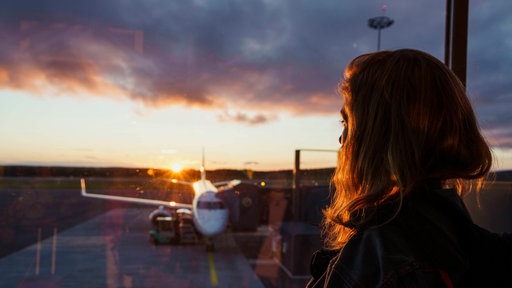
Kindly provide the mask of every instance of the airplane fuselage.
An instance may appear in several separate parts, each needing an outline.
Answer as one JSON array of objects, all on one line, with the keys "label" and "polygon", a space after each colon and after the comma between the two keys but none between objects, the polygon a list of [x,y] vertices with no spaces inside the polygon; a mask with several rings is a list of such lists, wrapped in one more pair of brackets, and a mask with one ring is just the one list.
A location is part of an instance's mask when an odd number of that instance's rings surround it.
[{"label": "airplane fuselage", "polygon": [[201,180],[194,183],[193,186],[196,194],[193,201],[193,220],[196,228],[202,235],[210,237],[218,234],[224,231],[228,222],[229,212],[226,206],[222,200],[216,197],[217,189],[209,180]]}]

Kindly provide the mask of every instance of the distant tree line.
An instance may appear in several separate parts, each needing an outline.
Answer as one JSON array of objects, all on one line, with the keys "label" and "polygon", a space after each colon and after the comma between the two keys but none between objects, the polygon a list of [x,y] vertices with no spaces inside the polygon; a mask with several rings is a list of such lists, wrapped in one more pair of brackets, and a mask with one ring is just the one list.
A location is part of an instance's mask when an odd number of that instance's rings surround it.
[{"label": "distant tree line", "polygon": [[[31,166],[14,165],[10,166],[0,166],[0,176],[5,177],[129,177],[157,177],[180,178],[191,178],[195,179],[200,178],[200,171],[191,169],[189,170],[184,170],[178,173],[175,173],[165,169],[141,168],[100,167],[81,167],[47,166]],[[246,175],[243,171],[233,170],[219,170],[217,171],[208,171],[208,178],[215,176],[225,176],[230,178],[243,179],[247,179]]]},{"label": "distant tree line", "polygon": [[147,176],[147,169],[125,168],[107,168],[85,167],[71,167],[49,166],[0,166],[0,175],[6,177],[113,177],[117,176],[128,177],[136,177]]},{"label": "distant tree line", "polygon": [[[195,180],[200,178],[200,171],[191,169],[175,173],[165,169],[140,168],[98,167],[76,167],[54,166],[35,166],[13,165],[0,166],[0,177],[154,177],[177,178],[187,180]],[[213,181],[222,181],[228,179],[238,179],[242,180],[255,179],[266,179],[270,180],[281,179],[293,179],[293,170],[264,171],[241,170],[229,169],[220,169],[216,170],[207,171],[207,178]],[[328,180],[334,172],[334,168],[322,168],[318,169],[308,169],[300,171],[302,180],[308,181],[316,179],[321,179]],[[512,181],[512,170],[495,171],[493,177],[495,181]]]},{"label": "distant tree line", "polygon": [[[100,177],[122,177],[126,178],[135,177],[154,177],[175,178],[185,180],[196,180],[201,177],[199,171],[191,169],[175,173],[169,170],[163,169],[141,168],[99,167],[77,167],[55,166],[35,166],[13,165],[0,166],[0,177]],[[293,177],[293,170],[263,171],[242,170],[228,169],[220,169],[216,170],[207,171],[207,179],[214,181],[223,181],[229,179],[252,180],[250,179],[283,180],[292,181]],[[335,168],[325,168],[323,169],[310,169],[301,171],[301,179],[308,181],[319,179],[329,180]]]}]

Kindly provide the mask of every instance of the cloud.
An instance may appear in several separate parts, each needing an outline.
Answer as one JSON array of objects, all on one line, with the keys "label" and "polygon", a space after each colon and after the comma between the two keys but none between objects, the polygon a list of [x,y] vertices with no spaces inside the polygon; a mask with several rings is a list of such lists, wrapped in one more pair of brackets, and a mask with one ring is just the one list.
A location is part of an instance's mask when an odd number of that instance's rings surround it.
[{"label": "cloud", "polygon": [[[37,95],[51,90],[56,94],[74,95],[82,92],[107,97],[122,95],[150,106],[183,105],[220,109],[224,108],[227,102],[254,107],[279,109],[283,106],[291,104],[287,109],[294,108],[300,111],[301,101],[308,101],[309,94],[314,91],[314,77],[310,78],[315,71],[295,71],[292,63],[281,67],[279,63],[265,65],[266,59],[254,59],[269,57],[269,48],[253,47],[240,54],[222,55],[221,51],[207,51],[190,43],[173,45],[164,51],[159,47],[148,43],[142,47],[137,41],[137,35],[144,35],[142,30],[131,30],[108,27],[98,27],[75,24],[21,20],[19,29],[5,30],[3,34],[9,36],[10,41],[4,42],[2,55],[0,59],[0,84],[5,88],[28,90]],[[291,97],[295,98],[293,103],[288,103]],[[267,50],[258,54],[257,49]],[[246,45],[258,46],[254,43]]]},{"label": "cloud", "polygon": [[512,115],[510,111],[512,104],[512,83],[510,73],[510,67],[512,67],[512,41],[506,35],[512,34],[512,21],[507,12],[512,6],[512,2],[491,3],[484,1],[479,1],[472,5],[473,9],[470,13],[468,53],[468,92],[473,101],[478,118],[488,140],[493,145],[505,149],[512,149]]},{"label": "cloud", "polygon": [[[86,3],[57,0],[24,2],[8,0],[0,8],[4,20],[0,25],[0,35],[5,41],[0,42],[0,84],[2,88],[26,90],[36,95],[50,92],[56,95],[95,95],[99,97],[124,97],[151,107],[182,105],[218,110],[219,120],[257,125],[279,120],[278,115],[284,112],[297,115],[337,114],[340,103],[336,88],[344,67],[354,56],[376,50],[377,32],[367,27],[367,19],[384,13],[376,1],[296,1],[292,0],[270,1],[266,0],[236,1],[228,0],[206,1],[169,1],[159,0],[137,1],[107,1],[91,0]],[[510,35],[512,24],[506,12],[512,8],[510,1],[502,0],[491,4],[483,1],[471,2],[468,68],[468,90],[474,99],[476,109],[485,129],[509,130],[510,117],[505,108],[512,105],[512,83],[508,78],[508,67],[512,66],[511,41],[503,35]],[[386,14],[396,22],[381,33],[382,49],[411,48],[422,49],[442,59],[444,46],[444,4],[440,2],[395,0],[387,2]]]},{"label": "cloud", "polygon": [[271,122],[277,119],[277,116],[273,114],[258,113],[254,115],[250,115],[246,113],[242,112],[231,113],[225,110],[223,114],[218,115],[218,119],[222,122],[233,122],[246,124],[253,125],[265,124],[266,123]]}]

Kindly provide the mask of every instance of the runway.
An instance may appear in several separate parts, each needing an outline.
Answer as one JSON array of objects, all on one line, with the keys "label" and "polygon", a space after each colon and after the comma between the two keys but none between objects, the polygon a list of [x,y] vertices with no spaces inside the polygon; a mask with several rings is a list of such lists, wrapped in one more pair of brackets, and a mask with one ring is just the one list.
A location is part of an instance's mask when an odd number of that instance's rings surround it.
[{"label": "runway", "polygon": [[265,287],[262,283],[228,231],[215,239],[215,252],[207,253],[203,245],[163,245],[155,246],[149,243],[148,232],[150,228],[147,216],[152,209],[138,208],[116,208],[69,229],[61,232],[54,228],[52,236],[0,259],[0,270],[2,274],[0,281],[0,287],[181,287]]}]

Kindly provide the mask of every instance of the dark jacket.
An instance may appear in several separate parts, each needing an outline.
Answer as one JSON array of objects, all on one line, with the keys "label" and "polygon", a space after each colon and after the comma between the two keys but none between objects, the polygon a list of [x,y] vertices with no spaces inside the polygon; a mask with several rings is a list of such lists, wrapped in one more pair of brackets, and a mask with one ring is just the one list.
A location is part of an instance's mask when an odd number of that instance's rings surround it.
[{"label": "dark jacket", "polygon": [[377,222],[359,228],[341,251],[318,251],[312,256],[311,269],[312,278],[306,287],[512,287],[512,242],[510,237],[497,235],[480,228],[473,223],[461,199],[454,190],[437,190],[423,189],[410,194],[404,200],[400,211],[393,220],[385,224],[378,225],[378,221],[389,218],[397,209],[396,202],[382,207],[374,216]]}]

